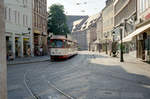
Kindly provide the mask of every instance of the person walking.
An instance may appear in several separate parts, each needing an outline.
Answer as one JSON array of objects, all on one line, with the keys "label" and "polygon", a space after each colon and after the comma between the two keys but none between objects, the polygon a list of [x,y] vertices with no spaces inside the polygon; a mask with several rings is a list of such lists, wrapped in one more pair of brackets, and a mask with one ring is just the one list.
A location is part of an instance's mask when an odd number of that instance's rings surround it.
[{"label": "person walking", "polygon": [[40,54],[42,57],[43,53],[43,47],[40,47]]},{"label": "person walking", "polygon": [[29,47],[27,50],[27,55],[30,56],[31,55],[31,51]]}]

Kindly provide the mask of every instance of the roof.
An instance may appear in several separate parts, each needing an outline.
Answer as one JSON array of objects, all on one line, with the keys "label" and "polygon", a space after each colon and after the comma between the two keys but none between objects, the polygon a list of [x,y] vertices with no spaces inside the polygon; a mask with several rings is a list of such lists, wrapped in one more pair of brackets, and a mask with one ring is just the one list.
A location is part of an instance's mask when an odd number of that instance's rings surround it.
[{"label": "roof", "polygon": [[86,15],[67,15],[66,19],[67,17],[67,24],[69,28],[70,32],[72,30],[73,26],[73,22],[80,19],[87,17],[89,16]]},{"label": "roof", "polygon": [[73,22],[73,30],[77,28],[77,27],[83,20],[84,19],[80,19],[78,20]]},{"label": "roof", "polygon": [[88,28],[89,26],[95,23],[96,23],[97,19],[99,18],[101,14],[99,13],[98,13],[94,15],[89,17],[84,23],[81,28],[81,30],[89,29]]},{"label": "roof", "polygon": [[82,29],[81,28],[84,23],[88,18],[89,17],[84,17],[84,18],[77,20],[73,22],[73,27],[72,32],[78,31]]},{"label": "roof", "polygon": [[77,25],[81,23],[83,19],[84,18],[80,19],[76,21],[73,22],[73,25]]}]

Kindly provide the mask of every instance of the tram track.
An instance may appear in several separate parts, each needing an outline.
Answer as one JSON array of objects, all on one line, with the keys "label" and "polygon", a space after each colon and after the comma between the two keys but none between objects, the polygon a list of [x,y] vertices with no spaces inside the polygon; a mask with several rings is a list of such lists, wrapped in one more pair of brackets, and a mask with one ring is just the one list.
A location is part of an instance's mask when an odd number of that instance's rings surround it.
[{"label": "tram track", "polygon": [[28,72],[24,73],[24,84],[26,87],[32,98],[33,97],[35,99],[41,99],[40,96],[36,95],[32,90],[28,83],[29,83],[29,81],[26,77],[27,73]]},{"label": "tram track", "polygon": [[[38,94],[34,93],[30,85],[30,81],[31,80],[27,79],[27,75],[28,75],[30,71],[28,71],[24,73],[24,84],[26,87],[32,98],[33,96],[33,99],[41,99],[40,94]],[[58,93],[59,94],[64,96],[68,99],[76,99],[76,98],[62,91],[60,88],[56,87],[57,86],[52,83],[53,82],[47,81],[48,85],[52,88],[56,90]],[[72,68],[70,70],[75,68],[78,66],[73,66],[72,67],[73,63],[69,64],[71,65]],[[56,64],[56,62],[51,62],[50,66],[51,65]],[[86,60],[81,59],[83,60],[79,61],[80,62],[84,61]],[[64,67],[63,69],[65,69]],[[70,60],[69,59],[69,61],[70,61]]]},{"label": "tram track", "polygon": [[[24,83],[27,89],[31,96],[32,97],[34,98],[32,99],[43,99],[39,96],[41,95],[35,94],[32,90],[32,89],[29,85],[30,82],[26,77],[27,72],[26,74],[25,72],[24,77]],[[68,99],[76,99],[74,98],[70,95],[64,92],[60,89],[58,88],[53,84],[49,81],[48,80],[48,85],[54,89],[59,93],[57,94],[60,94],[64,96]]]},{"label": "tram track", "polygon": [[60,89],[55,86],[54,84],[50,83],[50,81],[48,81],[49,86],[50,86],[56,90],[60,93],[65,96],[69,99],[76,99],[74,98],[70,95],[64,92]]}]

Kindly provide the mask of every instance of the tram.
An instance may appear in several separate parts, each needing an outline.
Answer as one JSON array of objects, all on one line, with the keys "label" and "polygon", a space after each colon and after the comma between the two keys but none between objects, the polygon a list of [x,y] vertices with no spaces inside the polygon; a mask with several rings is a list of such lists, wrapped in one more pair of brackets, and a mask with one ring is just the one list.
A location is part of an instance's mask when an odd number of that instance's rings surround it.
[{"label": "tram", "polygon": [[67,36],[59,35],[51,35],[53,36],[49,39],[48,43],[49,42],[48,44],[49,52],[52,62],[53,60],[62,59],[66,59],[72,56],[77,55],[77,49],[78,51],[77,42],[74,40],[72,40],[71,36],[65,35]]}]

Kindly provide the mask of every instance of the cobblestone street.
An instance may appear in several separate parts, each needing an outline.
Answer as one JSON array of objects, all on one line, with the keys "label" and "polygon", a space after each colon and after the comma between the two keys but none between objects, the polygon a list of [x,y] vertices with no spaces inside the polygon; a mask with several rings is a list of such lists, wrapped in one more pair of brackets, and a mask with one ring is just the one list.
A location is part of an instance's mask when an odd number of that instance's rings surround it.
[{"label": "cobblestone street", "polygon": [[118,58],[113,58],[106,55],[102,53],[101,54],[83,51],[76,56],[68,60],[56,62],[52,62],[48,61],[34,63],[13,65],[8,66],[8,99],[35,99],[33,96],[39,97],[41,99],[149,99],[150,95],[150,65],[136,60],[130,61],[126,60],[124,63],[120,63]]}]

